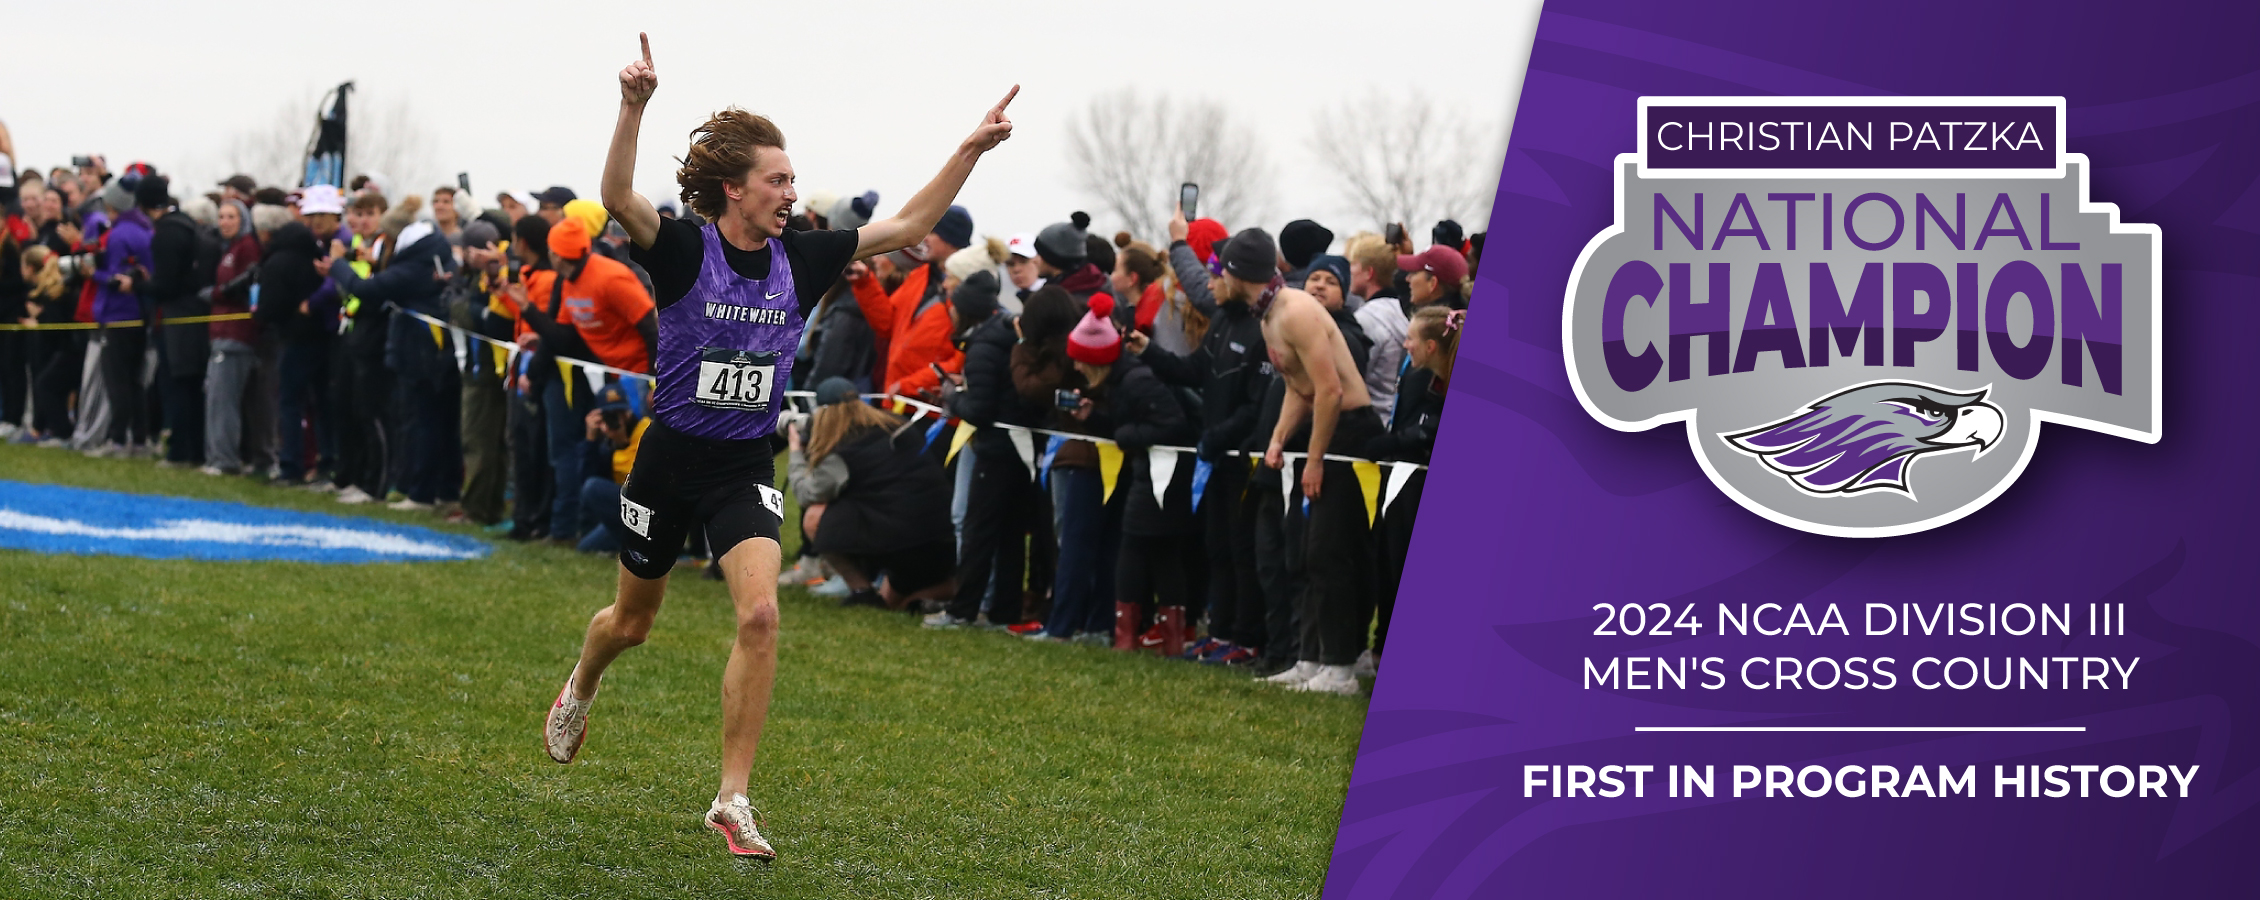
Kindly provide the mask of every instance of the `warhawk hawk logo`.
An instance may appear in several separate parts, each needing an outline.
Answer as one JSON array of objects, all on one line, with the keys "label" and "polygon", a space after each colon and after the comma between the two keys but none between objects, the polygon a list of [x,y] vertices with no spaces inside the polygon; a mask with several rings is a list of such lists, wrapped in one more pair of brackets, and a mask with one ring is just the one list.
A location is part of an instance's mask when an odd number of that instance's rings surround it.
[{"label": "warhawk hawk logo", "polygon": [[1571,386],[1589,415],[1612,428],[1631,432],[1684,421],[1693,453],[1712,483],[1747,510],[1777,523],[1822,535],[1876,537],[1916,533],[1969,516],[2009,490],[2036,450],[2043,422],[2054,422],[2148,443],[2161,439],[2161,244],[2156,226],[2120,223],[2117,207],[2089,200],[2086,158],[2065,151],[2062,98],[1649,97],[1639,100],[1638,150],[1615,161],[1616,221],[1587,244],[1569,280],[1563,308],[1563,343]]},{"label": "warhawk hawk logo", "polygon": [[1848,495],[1873,490],[1895,491],[1913,496],[1913,464],[1924,455],[1975,449],[1974,457],[1981,457],[2000,440],[2004,420],[2000,409],[1984,401],[1985,389],[1964,393],[1908,382],[1882,382],[1855,387],[1814,401],[1797,414],[1749,431],[1721,435],[1736,448],[1756,457],[1768,468],[1805,492],[1817,495]]}]

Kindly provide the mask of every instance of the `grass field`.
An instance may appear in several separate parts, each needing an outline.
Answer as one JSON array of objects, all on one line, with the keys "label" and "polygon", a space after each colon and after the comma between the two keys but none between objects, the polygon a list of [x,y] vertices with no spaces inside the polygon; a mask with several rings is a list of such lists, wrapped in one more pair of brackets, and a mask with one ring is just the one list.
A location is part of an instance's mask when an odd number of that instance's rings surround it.
[{"label": "grass field", "polygon": [[[1363,699],[1279,692],[1232,672],[1085,647],[1032,644],[989,631],[924,632],[909,615],[851,609],[787,591],[775,703],[751,791],[782,857],[772,865],[732,861],[699,819],[712,795],[719,742],[718,679],[734,628],[721,584],[679,576],[652,638],[609,671],[580,760],[558,767],[540,751],[539,729],[591,613],[609,600],[613,561],[503,542],[483,561],[353,566],[173,561],[0,552],[0,897],[395,898],[426,897],[1309,897],[1319,892],[1362,718]],[[9,444],[0,448],[0,478],[338,512],[326,496]],[[388,520],[428,524],[430,516],[375,511]]]}]

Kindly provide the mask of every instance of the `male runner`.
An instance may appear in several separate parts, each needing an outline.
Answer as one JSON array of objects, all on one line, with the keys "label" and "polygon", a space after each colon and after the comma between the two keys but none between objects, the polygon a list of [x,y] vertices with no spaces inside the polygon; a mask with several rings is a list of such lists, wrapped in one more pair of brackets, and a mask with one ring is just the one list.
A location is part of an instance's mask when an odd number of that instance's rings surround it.
[{"label": "male runner", "polygon": [[1303,690],[1355,695],[1361,688],[1352,671],[1370,619],[1375,559],[1361,496],[1350,463],[1322,460],[1323,455],[1360,455],[1366,440],[1384,431],[1347,343],[1328,309],[1306,291],[1287,287],[1276,267],[1277,251],[1271,237],[1260,229],[1247,229],[1230,239],[1223,252],[1225,292],[1245,299],[1259,320],[1267,353],[1287,387],[1264,460],[1273,469],[1285,468],[1285,449],[1302,434],[1307,455],[1299,483],[1309,505],[1305,528],[1305,588],[1296,608],[1300,658],[1295,667],[1265,680]]},{"label": "male runner", "polygon": [[806,315],[850,262],[908,247],[931,232],[982,155],[1010,136],[1012,125],[1004,112],[1018,87],[991,109],[933,179],[894,216],[850,230],[795,232],[785,228],[797,198],[782,135],[768,119],[732,107],[716,114],[696,130],[677,176],[683,200],[709,224],[663,219],[632,187],[637,138],[645,106],[658,84],[647,37],[640,35],[644,57],[620,71],[622,103],[603,173],[602,200],[633,241],[633,257],[653,275],[659,328],[653,418],[620,499],[626,535],[615,603],[594,615],[577,666],[553,705],[545,727],[546,750],[560,763],[572,760],[585,736],[589,708],[604,670],[622,652],[644,641],[664,597],[667,575],[690,527],[703,525],[737,611],[738,631],[723,677],[723,753],[719,791],[705,818],[738,857],[775,858],[744,792],[768,710],[775,668],[782,495],[775,487],[770,441]]}]

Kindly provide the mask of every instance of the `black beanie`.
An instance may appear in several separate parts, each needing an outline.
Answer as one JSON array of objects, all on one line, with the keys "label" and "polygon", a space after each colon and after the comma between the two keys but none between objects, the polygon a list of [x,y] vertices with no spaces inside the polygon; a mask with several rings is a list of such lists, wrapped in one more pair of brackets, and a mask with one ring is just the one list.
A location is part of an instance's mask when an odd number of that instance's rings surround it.
[{"label": "black beanie", "polygon": [[969,330],[990,318],[999,308],[1000,285],[993,272],[983,269],[964,279],[952,295],[951,301],[957,313],[961,329]]},{"label": "black beanie", "polygon": [[1325,252],[1335,238],[1332,232],[1312,220],[1300,219],[1288,223],[1283,229],[1279,239],[1279,251],[1291,268],[1298,270],[1307,268],[1311,259]]},{"label": "black beanie", "polygon": [[1462,249],[1464,238],[1464,231],[1461,225],[1454,220],[1446,219],[1438,222],[1432,230],[1432,243],[1449,247],[1455,250]]},{"label": "black beanie", "polygon": [[1249,228],[1238,233],[1226,243],[1221,255],[1225,272],[1235,278],[1252,283],[1267,284],[1277,275],[1278,252],[1272,238],[1260,228]]},{"label": "black beanie", "polygon": [[157,175],[151,175],[140,179],[134,190],[134,202],[137,207],[143,209],[152,209],[172,206],[172,199],[169,194],[169,178]]}]

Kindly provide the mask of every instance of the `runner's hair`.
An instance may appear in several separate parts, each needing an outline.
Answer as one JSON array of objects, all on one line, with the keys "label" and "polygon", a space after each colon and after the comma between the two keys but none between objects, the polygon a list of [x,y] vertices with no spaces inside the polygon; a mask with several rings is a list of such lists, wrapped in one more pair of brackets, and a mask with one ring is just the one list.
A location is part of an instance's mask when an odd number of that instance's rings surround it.
[{"label": "runner's hair", "polygon": [[785,138],[775,124],[767,118],[733,106],[715,114],[691,132],[691,145],[677,173],[681,200],[700,216],[709,220],[720,219],[728,205],[724,184],[742,184],[757,161],[758,150],[762,146],[785,150]]},{"label": "runner's hair", "polygon": [[1415,310],[1408,329],[1415,340],[1435,341],[1438,347],[1426,367],[1433,372],[1440,383],[1448,383],[1456,357],[1456,344],[1465,326],[1456,326],[1453,320],[1457,312],[1441,303],[1434,303]]},{"label": "runner's hair", "polygon": [[818,465],[842,443],[868,429],[877,428],[893,431],[903,425],[902,419],[860,400],[853,400],[819,407],[813,417],[807,448],[807,461],[810,466]]}]

